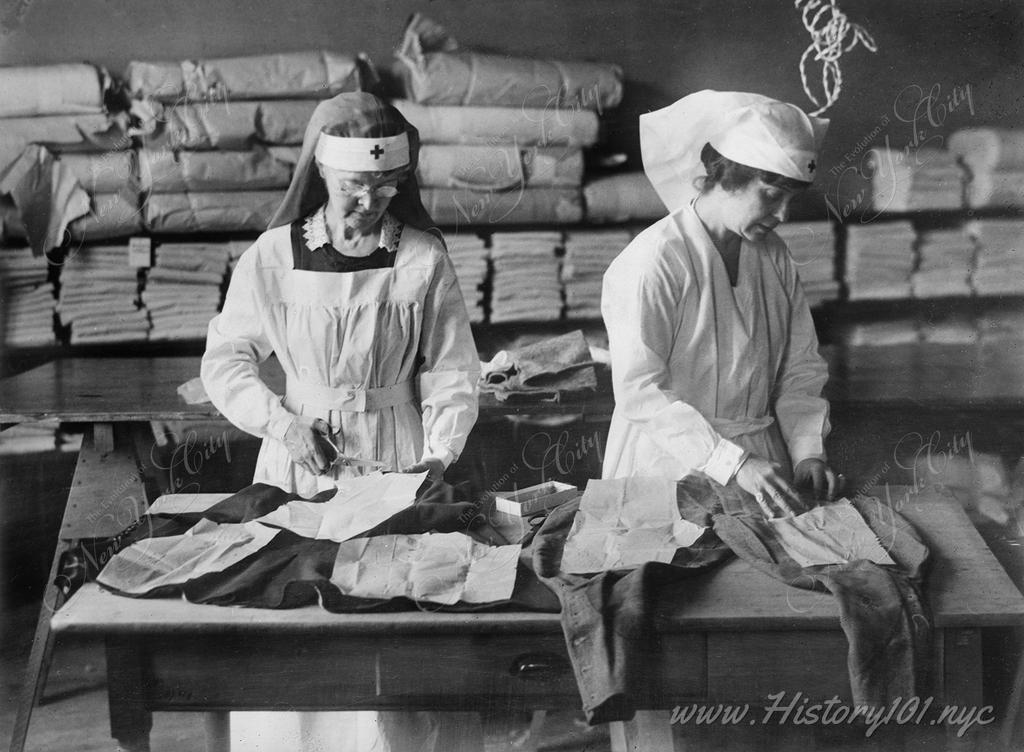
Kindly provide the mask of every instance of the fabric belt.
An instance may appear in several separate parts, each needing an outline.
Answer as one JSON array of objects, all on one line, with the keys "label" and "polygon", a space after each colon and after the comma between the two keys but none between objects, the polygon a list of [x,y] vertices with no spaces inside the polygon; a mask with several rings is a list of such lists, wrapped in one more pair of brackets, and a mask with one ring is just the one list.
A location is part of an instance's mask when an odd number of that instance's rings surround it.
[{"label": "fabric belt", "polygon": [[709,421],[712,426],[723,438],[730,440],[739,436],[757,433],[766,429],[774,423],[774,419],[771,415],[759,418],[747,417],[736,419],[712,418]]},{"label": "fabric belt", "polygon": [[288,379],[285,401],[286,408],[293,409],[301,404],[323,409],[353,412],[369,412],[410,402],[415,399],[414,380],[409,380],[390,386],[366,389],[354,387],[329,387]]}]

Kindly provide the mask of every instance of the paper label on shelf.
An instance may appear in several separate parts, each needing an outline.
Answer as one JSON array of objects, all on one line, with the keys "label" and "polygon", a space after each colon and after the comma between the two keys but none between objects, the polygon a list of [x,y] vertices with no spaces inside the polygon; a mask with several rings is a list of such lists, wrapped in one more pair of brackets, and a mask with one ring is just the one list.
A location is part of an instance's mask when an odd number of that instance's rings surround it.
[{"label": "paper label on shelf", "polygon": [[152,264],[152,242],[150,238],[146,237],[130,237],[128,247],[128,261],[130,266],[138,268],[149,268]]}]

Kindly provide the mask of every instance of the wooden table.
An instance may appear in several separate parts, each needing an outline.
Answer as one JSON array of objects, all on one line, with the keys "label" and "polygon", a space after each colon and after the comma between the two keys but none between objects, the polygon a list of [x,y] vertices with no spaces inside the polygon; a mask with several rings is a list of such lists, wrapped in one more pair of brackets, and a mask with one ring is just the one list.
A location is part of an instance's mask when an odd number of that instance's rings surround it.
[{"label": "wooden table", "polygon": [[[150,421],[224,420],[210,404],[189,405],[175,392],[179,385],[199,374],[199,357],[98,358],[63,358],[0,381],[0,427],[47,418],[91,424],[82,445],[41,610],[14,733],[14,752],[21,751],[34,703],[39,699],[52,645],[48,617],[61,606],[64,595],[52,585],[59,571],[61,557],[77,539],[115,535],[143,512],[147,502],[140,459],[148,450]],[[826,393],[834,404],[870,409],[906,407],[948,409],[952,406],[997,413],[1024,408],[1024,353],[1018,345],[1005,344],[960,346],[925,345],[875,348],[823,348],[832,375]],[[517,414],[561,414],[596,420],[608,419],[614,403],[608,389],[592,394],[557,403],[500,403],[488,394],[481,397],[481,422]],[[284,377],[273,358],[263,367],[263,376],[274,389],[283,390]]]},{"label": "wooden table", "polygon": [[[106,639],[112,736],[126,749],[146,749],[153,710],[223,711],[247,709],[426,709],[466,711],[490,708],[576,708],[579,701],[556,614],[516,613],[445,614],[415,611],[395,614],[331,614],[316,607],[279,611],[194,605],[172,599],[138,600],[120,597],[87,584],[53,618],[53,629],[60,634],[99,635]],[[768,696],[781,691],[814,700],[850,699],[845,640],[832,596],[792,589],[735,559],[696,580],[663,638],[664,645],[645,684],[644,707],[663,708],[694,702],[754,704],[752,719],[761,719]],[[982,706],[981,632],[985,627],[1024,624],[1024,600],[951,496],[932,490],[897,489],[893,501],[919,529],[932,551],[933,563],[927,586],[934,619],[935,705]],[[228,738],[221,723],[217,738]]]}]

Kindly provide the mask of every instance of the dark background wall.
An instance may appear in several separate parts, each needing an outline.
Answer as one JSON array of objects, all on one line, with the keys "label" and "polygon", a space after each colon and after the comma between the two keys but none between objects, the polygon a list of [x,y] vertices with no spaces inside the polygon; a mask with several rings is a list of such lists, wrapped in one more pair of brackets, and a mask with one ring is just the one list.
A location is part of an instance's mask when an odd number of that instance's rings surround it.
[{"label": "dark background wall", "polygon": [[[518,55],[611,61],[621,64],[626,74],[626,97],[620,109],[605,116],[610,145],[629,154],[631,165],[638,168],[636,116],[701,88],[751,90],[811,107],[802,90],[797,63],[809,40],[791,0],[651,0],[627,2],[620,0],[344,0],[340,2],[248,0],[0,0],[0,65],[88,60],[120,73],[129,59],[185,59],[316,48],[368,53],[379,67],[389,66],[407,17],[418,10],[445,25],[464,47]],[[865,138],[906,150],[911,159],[921,143],[937,145],[956,127],[986,124],[1024,126],[1024,4],[1014,2],[930,0],[840,0],[841,9],[876,38],[877,54],[858,47],[842,57],[843,93],[829,113],[833,123],[818,181],[835,208],[856,199],[857,188],[841,170],[857,161],[842,159]],[[971,97],[950,113],[946,111],[954,92]],[[930,117],[921,103],[932,90],[937,94]],[[811,68],[811,80],[817,80],[821,69]]]}]

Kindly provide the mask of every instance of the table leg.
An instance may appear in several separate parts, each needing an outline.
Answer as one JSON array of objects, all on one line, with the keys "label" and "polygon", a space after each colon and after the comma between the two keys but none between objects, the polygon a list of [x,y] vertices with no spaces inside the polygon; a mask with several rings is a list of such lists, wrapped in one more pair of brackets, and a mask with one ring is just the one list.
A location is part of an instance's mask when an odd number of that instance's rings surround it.
[{"label": "table leg", "polygon": [[673,752],[674,748],[672,735],[670,711],[649,711],[638,711],[632,721],[609,723],[609,729],[613,752]]},{"label": "table leg", "polygon": [[144,485],[132,444],[124,439],[125,429],[101,423],[93,426],[92,432],[84,437],[74,473],[71,490],[64,512],[49,576],[44,590],[43,599],[17,710],[10,748],[11,752],[23,752],[33,710],[41,698],[52,656],[53,640],[50,629],[50,617],[64,602],[68,591],[57,582],[60,572],[62,555],[72,547],[73,541],[82,538],[113,536],[135,521],[145,508]]},{"label": "table leg", "polygon": [[952,752],[969,752],[976,747],[978,720],[984,723],[986,716],[991,723],[991,709],[984,716],[983,699],[981,630],[977,629],[946,629],[942,633],[944,656],[944,672],[945,699],[942,719],[946,727],[946,749]]},{"label": "table leg", "polygon": [[106,643],[109,710],[112,737],[118,742],[119,748],[125,752],[150,752],[149,737],[152,726],[152,714],[148,709],[146,695],[146,671],[144,655],[140,647],[130,639],[108,637]]},{"label": "table leg", "polygon": [[50,629],[50,615],[64,603],[64,594],[56,582],[63,553],[69,548],[69,543],[63,540],[58,540],[49,575],[44,591],[43,597],[23,684],[20,694],[10,748],[11,752],[23,752],[33,710],[41,698],[52,657],[54,639]]}]

